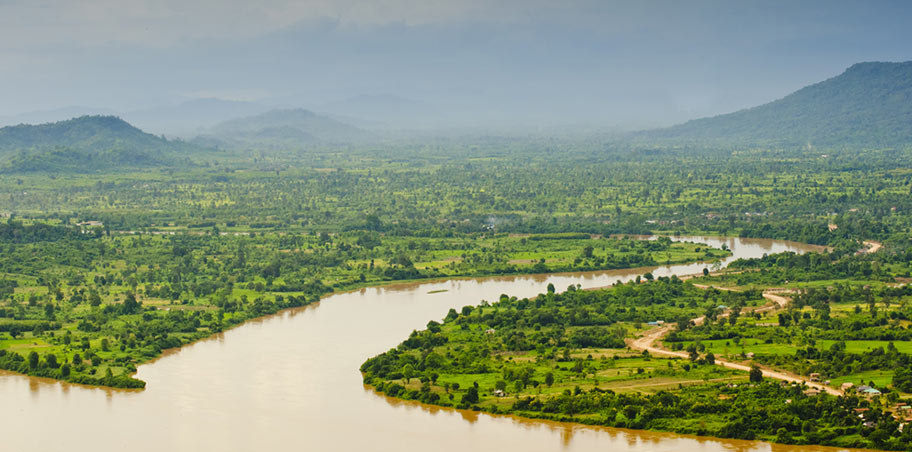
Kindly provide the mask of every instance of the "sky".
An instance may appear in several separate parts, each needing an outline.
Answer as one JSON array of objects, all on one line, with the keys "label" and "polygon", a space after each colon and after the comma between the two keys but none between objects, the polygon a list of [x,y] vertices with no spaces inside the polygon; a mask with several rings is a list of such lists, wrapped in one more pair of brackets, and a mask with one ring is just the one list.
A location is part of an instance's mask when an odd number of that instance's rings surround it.
[{"label": "sky", "polygon": [[188,100],[210,98],[324,110],[355,116],[365,110],[349,99],[376,96],[371,115],[383,116],[383,99],[395,99],[426,123],[440,126],[523,125],[589,125],[611,130],[662,126],[741,109],[774,100],[806,85],[832,77],[858,61],[912,61],[912,1],[705,1],[375,0],[79,0],[0,0],[0,117],[77,106],[125,112],[179,104]]}]

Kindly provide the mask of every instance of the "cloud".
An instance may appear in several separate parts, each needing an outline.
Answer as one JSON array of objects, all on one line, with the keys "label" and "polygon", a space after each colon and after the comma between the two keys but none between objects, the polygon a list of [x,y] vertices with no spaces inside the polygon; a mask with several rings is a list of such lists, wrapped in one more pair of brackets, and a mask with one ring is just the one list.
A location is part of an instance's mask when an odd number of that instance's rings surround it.
[{"label": "cloud", "polygon": [[122,45],[167,46],[198,39],[240,39],[272,32],[303,23],[331,20],[343,27],[368,27],[395,24],[415,26],[469,22],[508,22],[526,20],[532,17],[548,17],[556,9],[573,10],[573,7],[555,8],[552,3],[540,0],[503,0],[499,1],[463,0],[270,0],[259,1],[237,0],[8,0],[0,3],[0,44],[8,49],[33,48],[60,44],[96,46],[105,45]]}]

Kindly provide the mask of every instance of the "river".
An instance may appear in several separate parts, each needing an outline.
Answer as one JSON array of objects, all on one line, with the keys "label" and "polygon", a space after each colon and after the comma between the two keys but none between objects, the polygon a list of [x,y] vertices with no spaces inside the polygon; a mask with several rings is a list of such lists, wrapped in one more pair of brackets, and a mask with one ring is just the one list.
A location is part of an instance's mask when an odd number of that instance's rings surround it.
[{"label": "river", "polygon": [[[88,387],[0,372],[0,451],[260,451],[506,451],[634,451],[638,452],[791,451],[836,451],[831,448],[799,447],[537,421],[432,407],[389,399],[363,386],[358,368],[364,360],[397,345],[414,329],[422,329],[429,319],[441,319],[449,309],[497,299],[501,293],[528,297],[544,291],[549,282],[561,290],[574,283],[585,288],[603,286],[651,271],[655,276],[683,275],[701,272],[702,263],[655,268],[586,273],[461,279],[371,288],[328,296],[319,303],[263,318],[165,355],[139,367],[137,377],[148,382],[145,391],[128,391]],[[719,246],[725,243],[735,253],[729,260],[789,250],[803,252],[815,247],[782,241],[738,239],[684,238]]]}]

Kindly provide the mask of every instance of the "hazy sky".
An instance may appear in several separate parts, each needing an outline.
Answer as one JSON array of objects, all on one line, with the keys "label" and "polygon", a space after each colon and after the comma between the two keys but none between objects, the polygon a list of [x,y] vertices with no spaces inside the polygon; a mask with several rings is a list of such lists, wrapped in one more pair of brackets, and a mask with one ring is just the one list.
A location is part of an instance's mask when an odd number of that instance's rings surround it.
[{"label": "hazy sky", "polygon": [[667,124],[695,117],[727,112],[775,99],[807,84],[834,76],[855,62],[912,60],[912,1],[593,1],[287,0],[0,0],[0,116],[77,105],[126,111],[209,97],[318,108],[328,103],[360,95],[394,95],[422,102],[453,121],[546,124],[584,123],[627,128]]}]

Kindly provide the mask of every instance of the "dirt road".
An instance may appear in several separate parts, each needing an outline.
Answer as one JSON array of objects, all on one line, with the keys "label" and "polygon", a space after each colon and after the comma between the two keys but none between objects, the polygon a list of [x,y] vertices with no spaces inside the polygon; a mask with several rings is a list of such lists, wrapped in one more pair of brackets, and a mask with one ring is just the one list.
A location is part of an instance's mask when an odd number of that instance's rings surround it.
[{"label": "dirt road", "polygon": [[[687,359],[689,354],[683,351],[672,351],[663,348],[656,343],[671,332],[676,326],[669,325],[656,328],[649,331],[643,336],[629,342],[630,347],[637,350],[643,350],[655,355],[675,357]],[[841,395],[840,391],[819,383],[806,381],[803,377],[780,371],[763,368],[764,377],[790,382],[803,383],[813,388],[835,395]],[[787,307],[788,298],[772,293],[764,292],[763,297],[774,303],[760,308],[754,311],[760,312]],[[749,372],[750,366],[736,363],[717,358],[714,363],[726,368]],[[692,320],[697,325],[702,324],[705,317],[701,316]],[[718,288],[722,291],[727,289]]]}]

